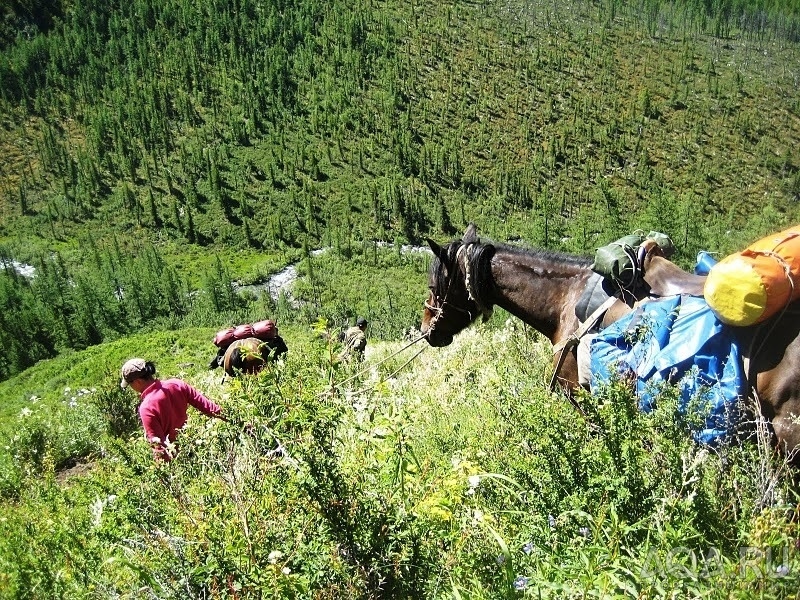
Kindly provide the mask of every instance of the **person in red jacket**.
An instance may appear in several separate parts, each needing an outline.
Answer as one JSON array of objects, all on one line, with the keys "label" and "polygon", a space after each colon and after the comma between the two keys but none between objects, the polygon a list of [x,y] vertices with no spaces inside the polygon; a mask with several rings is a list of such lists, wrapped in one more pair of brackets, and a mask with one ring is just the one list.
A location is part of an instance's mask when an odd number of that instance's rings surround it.
[{"label": "person in red jacket", "polygon": [[154,364],[141,358],[132,358],[124,363],[121,369],[121,388],[129,387],[140,394],[141,400],[138,410],[147,441],[151,444],[155,458],[169,461],[176,455],[175,442],[180,429],[186,424],[188,407],[192,406],[207,416],[226,420],[221,414],[221,408],[187,383],[177,378],[162,380],[155,378],[156,369]]}]

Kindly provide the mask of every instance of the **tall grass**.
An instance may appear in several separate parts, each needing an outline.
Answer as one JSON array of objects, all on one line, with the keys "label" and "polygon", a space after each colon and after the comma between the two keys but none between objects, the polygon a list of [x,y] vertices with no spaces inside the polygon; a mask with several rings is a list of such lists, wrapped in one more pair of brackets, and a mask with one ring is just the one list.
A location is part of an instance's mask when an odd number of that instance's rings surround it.
[{"label": "tall grass", "polygon": [[[154,463],[135,423],[127,419],[131,398],[111,391],[116,375],[85,382],[99,391],[92,411],[79,411],[93,427],[97,448],[79,473],[45,460],[16,475],[21,484],[4,497],[0,529],[0,596],[11,598],[494,598],[700,598],[795,597],[798,583],[796,499],[780,460],[766,452],[763,440],[711,449],[696,446],[676,416],[677,401],[666,392],[653,415],[641,414],[624,385],[612,384],[599,395],[579,397],[582,415],[560,395],[547,392],[549,345],[527,328],[497,319],[491,326],[468,329],[448,348],[426,349],[408,365],[416,346],[393,356],[402,343],[370,341],[364,363],[336,363],[336,343],[309,330],[291,330],[289,355],[256,377],[222,380],[218,374],[176,361],[165,346],[148,348],[165,376],[178,372],[224,406],[228,424],[193,413],[181,440],[181,455],[171,464]],[[62,443],[54,427],[41,427],[38,434],[14,443],[17,454],[43,443],[53,456]],[[7,422],[19,425],[24,417],[12,416]]]}]

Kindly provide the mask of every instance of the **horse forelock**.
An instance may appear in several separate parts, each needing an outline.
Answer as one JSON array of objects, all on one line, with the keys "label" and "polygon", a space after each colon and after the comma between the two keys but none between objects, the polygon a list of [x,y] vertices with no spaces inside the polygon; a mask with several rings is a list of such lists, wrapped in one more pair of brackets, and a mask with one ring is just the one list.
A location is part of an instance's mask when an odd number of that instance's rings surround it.
[{"label": "horse forelock", "polygon": [[434,294],[440,298],[445,298],[452,283],[452,278],[459,277],[460,274],[457,263],[458,252],[463,244],[459,240],[448,244],[442,248],[446,256],[445,261],[437,256],[432,264],[433,279],[432,284]]},{"label": "horse forelock", "polygon": [[472,244],[472,249],[467,267],[469,270],[470,287],[469,292],[483,314],[491,311],[493,305],[492,294],[494,287],[494,281],[491,271],[491,260],[496,251],[496,247],[492,244],[484,243]]}]

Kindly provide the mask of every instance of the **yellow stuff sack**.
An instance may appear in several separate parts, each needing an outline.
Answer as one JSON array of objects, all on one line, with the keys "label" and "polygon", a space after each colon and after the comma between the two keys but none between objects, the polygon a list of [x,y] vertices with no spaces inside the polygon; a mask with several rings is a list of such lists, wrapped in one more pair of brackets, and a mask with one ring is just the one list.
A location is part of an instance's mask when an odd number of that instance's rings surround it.
[{"label": "yellow stuff sack", "polygon": [[746,326],[761,322],[780,311],[790,302],[800,297],[800,224],[789,229],[763,238],[742,251],[728,256],[713,266],[708,274],[704,287],[704,298],[720,321],[729,325]]}]

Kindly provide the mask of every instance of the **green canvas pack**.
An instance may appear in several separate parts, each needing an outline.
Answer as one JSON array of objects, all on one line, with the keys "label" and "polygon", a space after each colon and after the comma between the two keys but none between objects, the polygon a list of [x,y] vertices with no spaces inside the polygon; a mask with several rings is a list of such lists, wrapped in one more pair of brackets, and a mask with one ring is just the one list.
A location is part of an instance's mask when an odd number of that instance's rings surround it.
[{"label": "green canvas pack", "polygon": [[651,230],[646,236],[641,230],[632,234],[621,238],[596,250],[594,261],[591,267],[594,271],[605,277],[615,280],[624,288],[630,288],[635,284],[640,267],[638,263],[637,252],[640,245],[647,239],[652,239],[658,244],[665,256],[671,256],[675,249],[672,240],[665,234]]}]

